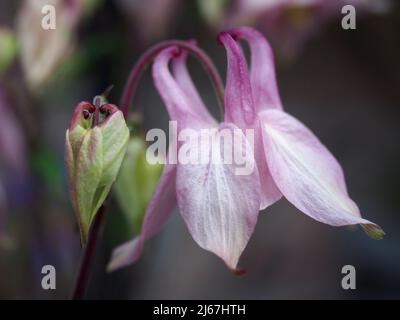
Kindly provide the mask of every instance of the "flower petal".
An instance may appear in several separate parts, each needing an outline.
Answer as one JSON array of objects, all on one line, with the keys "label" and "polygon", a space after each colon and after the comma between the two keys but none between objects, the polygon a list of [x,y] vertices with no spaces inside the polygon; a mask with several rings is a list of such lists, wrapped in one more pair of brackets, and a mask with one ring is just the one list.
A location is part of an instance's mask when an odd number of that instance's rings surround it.
[{"label": "flower petal", "polygon": [[224,45],[227,53],[227,74],[225,96],[225,121],[234,123],[242,128],[252,125],[256,119],[255,114],[252,92],[246,61],[241,49],[229,33],[223,32],[218,36],[218,40]]},{"label": "flower petal", "polygon": [[[253,152],[241,130],[232,124],[223,124],[214,132],[220,134],[224,128],[234,137],[230,142],[229,139],[212,139],[209,148],[204,148],[204,143],[199,150],[197,145],[192,145],[193,149],[200,154],[209,156],[212,160],[207,163],[193,164],[178,164],[177,175],[177,188],[178,206],[185,222],[192,236],[199,246],[218,255],[230,269],[235,270],[240,256],[246,245],[256,225],[260,203],[259,192],[260,188],[258,171],[254,161]],[[237,159],[235,153],[245,154],[247,163],[251,169],[244,174],[239,173],[237,161],[233,161],[229,165],[224,157],[226,150],[232,150],[234,155],[233,159]],[[222,141],[220,145],[217,141]]]},{"label": "flower petal", "polygon": [[272,177],[266,161],[263,142],[262,125],[261,121],[257,121],[255,126],[254,151],[254,155],[257,166],[259,172],[261,188],[261,197],[260,210],[265,209],[273,204],[282,198],[282,193],[276,185]]},{"label": "flower petal", "polygon": [[146,210],[142,226],[140,235],[114,249],[111,259],[106,269],[110,272],[136,262],[140,258],[145,241],[155,235],[165,223],[176,205],[176,190],[175,186],[176,176],[176,165],[165,165],[163,173]]},{"label": "flower petal", "polygon": [[347,194],[343,172],[341,166],[329,151],[321,143],[310,130],[295,118],[279,110],[269,110],[260,113],[260,118],[264,125],[263,133],[266,157],[268,165],[275,182],[285,197],[295,206],[309,216],[318,221],[335,226],[358,224],[368,225],[370,229],[381,230],[378,226],[367,220],[361,218],[357,205],[351,200]]},{"label": "flower petal", "polygon": [[254,29],[249,27],[240,27],[230,31],[230,33],[234,38],[243,39],[249,43],[251,54],[250,74],[252,90],[255,104],[258,111],[264,110],[270,108],[282,109],[282,105],[277,86],[273,53],[269,44],[261,33]]}]

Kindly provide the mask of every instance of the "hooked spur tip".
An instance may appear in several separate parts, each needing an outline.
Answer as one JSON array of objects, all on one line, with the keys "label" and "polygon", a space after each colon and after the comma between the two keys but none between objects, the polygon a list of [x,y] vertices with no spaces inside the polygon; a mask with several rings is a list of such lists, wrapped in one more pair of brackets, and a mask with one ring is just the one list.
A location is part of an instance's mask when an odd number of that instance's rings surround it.
[{"label": "hooked spur tip", "polygon": [[243,268],[233,267],[229,265],[225,262],[225,264],[231,273],[236,276],[242,276],[247,273],[247,270]]},{"label": "hooked spur tip", "polygon": [[222,37],[229,36],[235,41],[237,41],[238,40],[240,36],[237,30],[235,29],[231,29],[229,30],[223,31],[218,34],[216,39],[219,44],[222,45],[223,45],[223,42]]},{"label": "hooked spur tip", "polygon": [[385,235],[386,234],[380,226],[373,224],[362,224],[361,226],[366,234],[371,238],[375,240],[382,240]]},{"label": "hooked spur tip", "polygon": [[223,46],[223,42],[222,38],[226,36],[226,35],[230,33],[225,32],[227,31],[223,31],[219,33],[218,34],[216,38],[216,40],[218,44]]}]

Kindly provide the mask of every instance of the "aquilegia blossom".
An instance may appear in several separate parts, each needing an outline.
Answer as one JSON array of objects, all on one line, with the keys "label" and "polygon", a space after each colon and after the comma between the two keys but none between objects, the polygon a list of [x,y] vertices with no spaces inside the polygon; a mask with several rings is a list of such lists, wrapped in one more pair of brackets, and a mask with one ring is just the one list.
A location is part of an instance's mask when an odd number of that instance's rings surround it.
[{"label": "aquilegia blossom", "polygon": [[[256,30],[246,27],[242,27],[220,34],[219,38],[227,50],[228,64],[226,95],[226,108],[235,110],[236,122],[241,127],[255,127],[257,136],[262,135],[262,142],[256,138],[255,153],[259,150],[264,150],[264,159],[256,158],[260,173],[261,180],[266,180],[270,189],[283,194],[287,200],[304,213],[318,221],[335,226],[361,224],[369,235],[376,238],[381,238],[384,233],[378,226],[367,220],[361,218],[358,207],[348,196],[342,168],[336,159],[309,129],[299,121],[282,110],[282,106],[277,88],[272,51],[266,39]],[[257,120],[252,123],[243,118],[239,110],[240,106],[244,105],[243,101],[253,101],[252,109],[257,113]],[[248,42],[251,52],[251,68],[249,76],[245,59],[240,48],[234,39],[242,39]],[[266,162],[267,166],[266,176],[262,174],[260,169]],[[265,188],[261,192],[269,190]]]},{"label": "aquilegia blossom", "polygon": [[[238,260],[254,229],[260,209],[266,208],[284,196],[299,209],[316,220],[335,226],[362,224],[369,234],[378,238],[383,235],[383,231],[376,225],[360,217],[359,209],[348,196],[341,167],[336,160],[308,128],[297,120],[283,111],[276,83],[272,52],[266,40],[255,29],[241,28],[220,34],[218,38],[227,51],[227,72],[224,122],[218,125],[210,116],[196,90],[187,71],[184,56],[176,58],[177,48],[168,48],[158,55],[153,66],[153,79],[158,90],[167,107],[171,119],[178,121],[178,132],[188,128],[198,131],[205,128],[239,130],[244,137],[245,130],[254,130],[254,143],[245,142],[242,146],[253,163],[254,169],[249,175],[236,175],[233,164],[220,163],[196,164],[167,164],[147,209],[140,236],[115,249],[109,267],[110,271],[134,262],[140,257],[144,241],[155,234],[165,222],[176,204],[194,240],[203,248],[221,257],[230,269],[236,270]],[[241,49],[236,41],[240,37],[250,44],[251,56],[251,69],[250,74]],[[173,59],[171,76],[168,64]]]}]

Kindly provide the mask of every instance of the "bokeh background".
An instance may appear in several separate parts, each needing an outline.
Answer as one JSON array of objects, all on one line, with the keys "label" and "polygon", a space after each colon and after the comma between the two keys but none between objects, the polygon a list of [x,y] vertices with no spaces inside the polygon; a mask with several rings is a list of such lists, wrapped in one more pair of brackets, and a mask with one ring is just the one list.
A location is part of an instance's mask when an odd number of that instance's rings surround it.
[{"label": "bokeh background", "polygon": [[[305,216],[284,199],[261,213],[257,227],[240,261],[248,273],[240,277],[232,275],[217,257],[199,248],[191,238],[178,212],[174,213],[160,234],[147,243],[142,259],[135,265],[107,275],[105,268],[113,248],[132,237],[134,233],[114,196],[109,204],[104,231],[95,256],[86,298],[97,299],[317,299],[400,298],[400,102],[400,9],[397,1],[363,0],[334,1],[226,0],[131,0],[74,0],[24,1],[0,0],[0,299],[69,299],[82,255],[77,227],[69,198],[63,161],[65,132],[74,106],[81,100],[90,100],[111,84],[115,85],[109,99],[117,104],[130,69],[143,50],[164,39],[194,39],[212,58],[225,79],[225,51],[215,41],[218,31],[233,25],[254,25],[271,41],[276,57],[278,83],[285,108],[311,128],[339,160],[344,169],[350,195],[359,205],[363,215],[383,227],[387,235],[381,242],[370,239],[358,228],[335,228],[321,224]],[[134,100],[135,119],[142,119],[141,130],[168,127],[167,114],[147,71],[141,82]],[[207,77],[195,59],[189,61],[193,78],[210,110],[218,117],[217,100]],[[53,4],[57,10],[57,30],[43,31],[40,27],[42,16],[40,9],[44,4]],[[47,264],[54,265],[57,271],[57,289],[46,291],[41,288],[41,267]],[[349,263],[357,270],[357,289],[345,291],[341,287],[341,267]],[[357,14],[356,30],[343,30],[341,9],[344,4],[354,4]]]}]

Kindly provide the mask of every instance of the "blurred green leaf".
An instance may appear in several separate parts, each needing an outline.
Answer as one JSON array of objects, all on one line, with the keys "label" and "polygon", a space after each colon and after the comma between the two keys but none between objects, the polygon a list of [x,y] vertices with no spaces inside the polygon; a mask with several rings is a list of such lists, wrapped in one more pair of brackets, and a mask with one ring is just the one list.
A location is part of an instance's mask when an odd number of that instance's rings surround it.
[{"label": "blurred green leaf", "polygon": [[228,1],[226,0],[199,0],[197,1],[199,8],[199,10],[201,14],[208,24],[213,26],[217,25],[220,20],[221,22],[221,17],[225,12]]},{"label": "blurred green leaf", "polygon": [[31,166],[34,171],[47,186],[54,191],[54,190],[61,191],[62,182],[61,169],[60,163],[58,161],[56,155],[52,151],[42,147],[34,151],[31,157]]},{"label": "blurred green leaf", "polygon": [[0,28],[0,75],[11,65],[17,52],[17,42],[14,33],[10,30],[6,28]]},{"label": "blurred green leaf", "polygon": [[162,171],[162,165],[153,165],[148,163],[146,159],[146,145],[142,138],[134,137],[129,141],[128,149],[120,170],[115,186],[116,198],[122,210],[136,235],[140,230],[144,215],[147,205],[158,182]]}]

